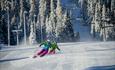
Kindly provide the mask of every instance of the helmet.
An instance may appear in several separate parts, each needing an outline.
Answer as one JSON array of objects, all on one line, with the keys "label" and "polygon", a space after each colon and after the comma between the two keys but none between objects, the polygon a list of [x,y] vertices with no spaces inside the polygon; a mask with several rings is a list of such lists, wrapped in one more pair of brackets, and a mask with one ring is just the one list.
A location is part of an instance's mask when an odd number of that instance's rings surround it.
[{"label": "helmet", "polygon": [[51,42],[49,41],[51,40],[47,39],[48,42]]}]

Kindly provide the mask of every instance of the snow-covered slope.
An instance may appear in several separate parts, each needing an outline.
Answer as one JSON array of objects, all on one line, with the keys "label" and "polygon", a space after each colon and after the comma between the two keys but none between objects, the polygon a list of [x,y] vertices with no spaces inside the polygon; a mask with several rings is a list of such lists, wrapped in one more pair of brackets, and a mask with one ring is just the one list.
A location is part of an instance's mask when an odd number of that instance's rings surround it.
[{"label": "snow-covered slope", "polygon": [[75,33],[79,32],[80,37],[80,41],[91,41],[92,39],[90,35],[90,27],[88,26],[84,26],[84,22],[82,17],[82,13],[80,12],[82,12],[81,8],[77,7],[76,3],[74,1],[70,0],[62,0],[62,6],[69,10],[70,12],[71,18],[72,20],[71,21],[73,25],[73,28]]},{"label": "snow-covered slope", "polygon": [[[61,48],[61,52],[58,52],[57,50],[57,54],[51,55],[47,55],[43,57],[38,57],[35,59],[31,58],[33,54],[34,54],[35,50],[36,49],[30,49],[26,50],[28,49],[22,50],[12,51],[2,58],[1,59],[1,60],[6,59],[19,58],[19,61],[18,59],[16,60],[6,61],[0,62],[0,70],[80,70],[91,69],[88,67],[102,66],[100,67],[106,68],[107,65],[107,68],[115,69],[115,43],[113,42],[78,42],[76,43],[60,43],[59,46]],[[26,58],[27,57],[29,56],[30,58]],[[100,70],[102,69],[98,69],[96,70]],[[24,58],[25,56],[25,59],[22,58]],[[1,51],[0,53],[2,53]],[[102,70],[104,70],[103,68]]]}]

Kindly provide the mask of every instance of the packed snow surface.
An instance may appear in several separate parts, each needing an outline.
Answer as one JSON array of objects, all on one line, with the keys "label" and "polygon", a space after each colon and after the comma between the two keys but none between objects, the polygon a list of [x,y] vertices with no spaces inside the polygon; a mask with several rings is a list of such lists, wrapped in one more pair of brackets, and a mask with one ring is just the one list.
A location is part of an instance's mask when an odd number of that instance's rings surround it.
[{"label": "packed snow surface", "polygon": [[[0,70],[85,70],[91,67],[100,66],[113,66],[114,64],[114,68],[112,69],[115,69],[115,43],[113,42],[76,42],[74,43],[62,43],[58,44],[61,50],[60,52],[58,51],[57,50],[57,54],[51,55],[47,55],[43,57],[39,57],[39,56],[36,58],[35,59],[31,58],[34,55],[35,51],[37,48],[33,49],[28,49],[24,48],[23,50],[21,49],[18,50],[18,49],[14,51],[10,51],[6,56],[2,57],[0,57],[1,58],[0,60],[2,60],[13,59],[15,60],[4,61],[0,61]],[[0,53],[4,53],[8,51],[3,52],[3,51],[1,52]],[[18,59],[16,61],[14,58]],[[37,49],[40,50],[40,48]],[[26,58],[27,57],[28,57],[30,58]]]}]

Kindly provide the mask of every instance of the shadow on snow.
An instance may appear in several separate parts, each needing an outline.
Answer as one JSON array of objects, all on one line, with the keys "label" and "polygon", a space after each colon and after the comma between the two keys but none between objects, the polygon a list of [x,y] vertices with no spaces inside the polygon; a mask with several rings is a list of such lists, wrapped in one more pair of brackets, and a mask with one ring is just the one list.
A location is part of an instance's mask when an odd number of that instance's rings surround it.
[{"label": "shadow on snow", "polygon": [[115,70],[115,65],[110,65],[112,66],[96,66],[90,67],[84,70]]}]

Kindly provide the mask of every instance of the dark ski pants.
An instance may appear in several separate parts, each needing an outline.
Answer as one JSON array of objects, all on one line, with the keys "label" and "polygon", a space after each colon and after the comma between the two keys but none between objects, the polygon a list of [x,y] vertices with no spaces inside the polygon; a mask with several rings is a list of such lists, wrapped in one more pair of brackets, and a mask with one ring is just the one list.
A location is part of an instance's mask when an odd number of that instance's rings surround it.
[{"label": "dark ski pants", "polygon": [[41,57],[47,54],[48,52],[48,50],[44,49],[41,50],[41,51],[36,54],[41,56],[39,57]]},{"label": "dark ski pants", "polygon": [[49,54],[55,54],[55,50],[51,50],[50,49]]}]

